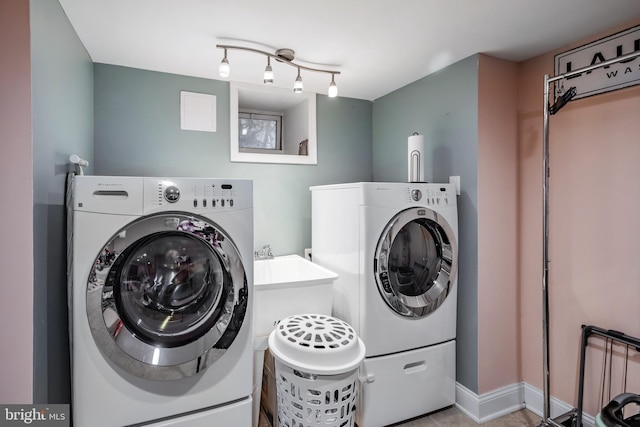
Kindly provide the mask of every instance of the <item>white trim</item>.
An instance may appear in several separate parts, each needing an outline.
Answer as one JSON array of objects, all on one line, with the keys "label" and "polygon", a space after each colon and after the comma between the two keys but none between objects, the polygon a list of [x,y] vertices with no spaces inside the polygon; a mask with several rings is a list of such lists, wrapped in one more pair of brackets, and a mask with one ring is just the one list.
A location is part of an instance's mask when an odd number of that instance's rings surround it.
[{"label": "white trim", "polygon": [[479,399],[478,395],[474,393],[456,381],[456,407],[460,410],[466,415],[470,418],[477,423],[479,422]]},{"label": "white trim", "polygon": [[524,391],[521,383],[504,387],[484,394],[480,396],[480,422],[483,423],[519,410],[525,408]]},{"label": "white trim", "polygon": [[[456,407],[476,423],[482,424],[519,410],[525,408],[539,416],[542,416],[543,408],[543,395],[541,391],[527,383],[521,382],[500,388],[483,394],[479,396],[461,384],[456,382]],[[574,407],[554,397],[551,397],[551,417],[555,418],[574,409]],[[583,427],[594,427],[595,423],[594,417],[583,413]]]},{"label": "white trim", "polygon": [[522,383],[514,384],[497,389],[479,396],[460,384],[456,382],[456,405],[459,409],[476,422],[481,424],[519,410],[525,408],[524,391]]},{"label": "white trim", "polygon": [[[230,162],[239,162],[294,164],[317,165],[317,142],[316,93],[310,92],[304,92],[300,94],[293,94],[291,91],[276,87],[246,84],[237,82],[230,82]],[[238,146],[238,119],[240,92],[247,93],[255,93],[264,98],[271,98],[283,102],[292,97],[299,102],[306,101],[307,105],[308,122],[307,126],[308,132],[308,155],[241,152]],[[272,103],[271,109],[276,112],[276,108]]]}]

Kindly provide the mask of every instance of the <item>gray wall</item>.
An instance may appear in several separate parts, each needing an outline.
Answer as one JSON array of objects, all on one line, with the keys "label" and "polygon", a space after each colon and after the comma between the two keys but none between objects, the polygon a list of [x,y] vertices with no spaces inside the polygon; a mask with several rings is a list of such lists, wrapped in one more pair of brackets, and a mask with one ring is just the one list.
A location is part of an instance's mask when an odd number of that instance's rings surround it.
[{"label": "gray wall", "polygon": [[[255,248],[270,243],[276,255],[296,253],[302,255],[305,248],[311,245],[311,200],[308,188],[313,185],[355,181],[368,181],[372,179],[372,102],[347,98],[330,99],[323,95],[317,95],[318,164],[313,166],[246,163],[230,163],[229,158],[229,86],[228,82],[155,72],[103,64],[94,64],[95,160],[95,174],[102,175],[169,176],[193,176],[250,178],[254,180]],[[180,131],[180,90],[211,94],[217,96],[217,133]]]},{"label": "gray wall", "polygon": [[425,135],[426,147],[426,180],[430,182],[449,182],[449,176],[461,176],[461,194],[458,198],[459,208],[459,258],[457,348],[457,381],[474,392],[478,393],[477,296],[477,277],[478,273],[477,250],[477,162],[478,130],[478,59],[476,54],[374,101],[373,108],[373,177],[375,181],[407,181],[407,138],[415,132]]},{"label": "gray wall", "polygon": [[[353,181],[406,181],[406,140],[412,132],[425,133],[431,158],[427,162],[427,178],[432,181],[447,181],[450,175],[462,176],[462,194],[459,198],[460,246],[458,347],[458,381],[477,393],[477,57],[471,57],[377,100],[373,103],[349,98],[330,99],[320,94],[317,100],[318,134],[318,166],[229,163],[229,85],[223,82],[92,63],[57,2],[46,0],[31,0],[34,160],[34,402],[69,403],[69,372],[66,299],[64,212],[64,184],[69,153],[77,153],[96,165],[86,172],[109,175],[201,176],[250,178],[255,181],[255,247],[271,242],[276,254],[300,253],[310,245],[310,197],[308,186]],[[217,95],[217,133],[180,131],[179,94],[181,89]]]},{"label": "gray wall", "polygon": [[69,343],[68,339],[66,261],[65,210],[64,194],[69,155],[74,153],[93,161],[93,84],[91,59],[71,26],[58,2],[49,0],[30,0],[31,35],[33,140],[34,215],[34,403],[70,403]]}]

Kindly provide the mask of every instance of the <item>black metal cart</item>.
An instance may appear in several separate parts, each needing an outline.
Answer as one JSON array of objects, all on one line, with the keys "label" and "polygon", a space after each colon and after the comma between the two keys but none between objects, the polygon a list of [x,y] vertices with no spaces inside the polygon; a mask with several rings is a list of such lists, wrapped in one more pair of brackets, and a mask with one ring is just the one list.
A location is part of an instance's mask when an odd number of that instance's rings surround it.
[{"label": "black metal cart", "polygon": [[[640,340],[615,330],[607,330],[594,326],[582,325],[582,329],[577,408],[553,419],[554,424],[570,427],[582,427],[582,423],[586,350],[589,338],[593,336],[598,336],[605,339],[605,360],[604,369],[607,370],[606,359],[609,356],[609,363],[608,368],[609,394],[611,393],[611,358],[614,343],[626,346],[626,362],[629,358],[629,348],[640,353]],[[627,404],[640,403],[640,396],[630,393],[623,389],[623,393],[613,397],[609,395],[610,401],[603,409],[597,420],[596,427],[607,427],[611,426],[630,427],[640,426],[640,417],[634,416],[623,420],[623,409]],[[604,400],[607,375],[603,371],[602,398]],[[627,373],[625,363],[625,379]],[[626,380],[624,388],[626,389]]]}]

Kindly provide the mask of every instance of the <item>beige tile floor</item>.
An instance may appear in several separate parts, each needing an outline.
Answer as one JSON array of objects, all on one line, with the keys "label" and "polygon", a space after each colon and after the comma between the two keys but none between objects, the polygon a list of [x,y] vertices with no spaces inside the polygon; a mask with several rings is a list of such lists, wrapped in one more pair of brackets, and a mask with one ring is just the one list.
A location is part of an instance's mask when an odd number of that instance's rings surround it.
[{"label": "beige tile floor", "polygon": [[[394,427],[464,427],[479,426],[476,422],[471,419],[458,409],[454,407],[450,407],[441,411],[394,425]],[[483,427],[531,427],[540,425],[541,418],[526,409],[524,409],[483,424]]]},{"label": "beige tile floor", "polygon": [[[479,426],[476,422],[471,419],[458,409],[454,407],[450,407],[441,411],[393,425],[393,427],[464,427]],[[534,427],[540,424],[541,418],[526,409],[524,409],[486,423],[481,427]],[[266,419],[266,417],[261,414],[259,427],[270,427],[270,423]]]}]

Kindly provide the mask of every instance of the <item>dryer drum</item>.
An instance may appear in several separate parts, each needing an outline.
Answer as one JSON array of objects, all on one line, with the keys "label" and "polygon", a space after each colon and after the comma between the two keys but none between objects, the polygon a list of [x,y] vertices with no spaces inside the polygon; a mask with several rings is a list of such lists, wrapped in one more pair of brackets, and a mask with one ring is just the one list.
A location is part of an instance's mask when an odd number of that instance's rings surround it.
[{"label": "dryer drum", "polygon": [[420,318],[428,315],[437,309],[444,301],[448,295],[457,270],[457,249],[452,229],[446,221],[432,210],[423,208],[411,208],[397,214],[387,225],[378,242],[374,264],[376,282],[381,295],[389,307],[398,314],[411,318]]}]

